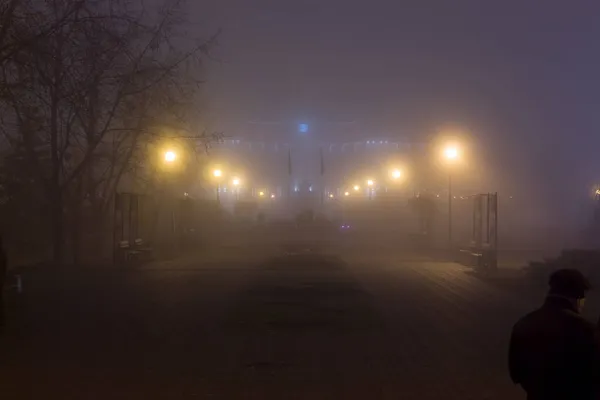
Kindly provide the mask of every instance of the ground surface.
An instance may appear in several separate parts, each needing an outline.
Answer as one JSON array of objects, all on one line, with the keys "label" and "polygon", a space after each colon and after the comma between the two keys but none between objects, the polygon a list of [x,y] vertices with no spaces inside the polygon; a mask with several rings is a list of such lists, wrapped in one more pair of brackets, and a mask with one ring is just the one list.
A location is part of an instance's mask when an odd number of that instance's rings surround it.
[{"label": "ground surface", "polygon": [[509,382],[506,369],[507,342],[510,328],[519,315],[536,306],[543,296],[542,288],[529,288],[527,294],[511,281],[479,279],[457,264],[433,261],[401,251],[391,255],[373,248],[339,247],[319,254],[302,252],[302,246],[279,247],[232,247],[213,257],[188,257],[131,270],[111,269],[84,271],[37,272],[24,275],[24,292],[19,297],[10,292],[10,325],[0,341],[0,394],[3,399],[443,399],[519,399],[523,394]]}]

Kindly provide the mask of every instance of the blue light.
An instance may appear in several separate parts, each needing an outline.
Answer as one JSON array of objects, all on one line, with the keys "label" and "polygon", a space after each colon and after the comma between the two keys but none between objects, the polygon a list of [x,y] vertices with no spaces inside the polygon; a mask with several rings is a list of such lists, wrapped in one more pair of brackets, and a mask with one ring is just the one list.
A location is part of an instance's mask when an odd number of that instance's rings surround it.
[{"label": "blue light", "polygon": [[300,123],[298,126],[298,131],[301,133],[307,133],[309,129],[309,128],[308,124],[304,123]]}]

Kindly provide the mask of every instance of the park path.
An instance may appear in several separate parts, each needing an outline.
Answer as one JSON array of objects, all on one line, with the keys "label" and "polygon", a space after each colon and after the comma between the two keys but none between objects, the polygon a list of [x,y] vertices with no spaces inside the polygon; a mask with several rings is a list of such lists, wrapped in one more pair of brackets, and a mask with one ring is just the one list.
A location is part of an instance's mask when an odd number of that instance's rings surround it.
[{"label": "park path", "polygon": [[392,258],[368,257],[304,254],[291,256],[280,253],[273,257],[214,260],[207,264],[192,259],[130,271],[116,270],[44,274],[40,273],[25,277],[26,292],[12,304],[11,325],[0,341],[0,394],[9,399],[272,399],[493,399],[524,398],[510,383],[506,371],[506,347],[510,328],[518,316],[536,304],[529,298],[481,280],[456,264],[427,261],[418,257]]}]

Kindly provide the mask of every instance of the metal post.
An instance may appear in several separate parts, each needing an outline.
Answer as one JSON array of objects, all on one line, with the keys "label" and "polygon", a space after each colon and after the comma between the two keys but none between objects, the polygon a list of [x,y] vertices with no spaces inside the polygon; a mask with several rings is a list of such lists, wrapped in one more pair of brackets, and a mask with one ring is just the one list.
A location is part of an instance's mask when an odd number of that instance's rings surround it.
[{"label": "metal post", "polygon": [[452,174],[449,174],[448,177],[448,237],[449,247],[452,247]]},{"label": "metal post", "polygon": [[487,201],[486,210],[486,243],[489,247],[492,244],[490,220],[491,194],[487,192],[486,197]]},{"label": "metal post", "polygon": [[220,204],[220,183],[217,183],[216,192],[216,198],[217,204]]}]

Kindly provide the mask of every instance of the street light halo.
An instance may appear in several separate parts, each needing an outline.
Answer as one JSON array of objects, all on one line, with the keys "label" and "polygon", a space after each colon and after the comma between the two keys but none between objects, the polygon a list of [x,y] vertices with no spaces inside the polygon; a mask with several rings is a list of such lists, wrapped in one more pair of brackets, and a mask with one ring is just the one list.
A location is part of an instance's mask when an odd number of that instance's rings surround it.
[{"label": "street light halo", "polygon": [[220,169],[216,169],[213,171],[213,175],[216,177],[221,177],[222,175],[222,171]]},{"label": "street light halo", "polygon": [[446,159],[450,160],[454,160],[458,159],[459,155],[459,149],[455,146],[449,146],[444,149],[444,155]]},{"label": "street light halo", "polygon": [[234,186],[238,186],[240,183],[240,179],[238,178],[234,178],[232,181],[232,182]]},{"label": "street light halo", "polygon": [[368,179],[367,181],[367,185],[369,186],[373,186],[374,182],[372,179]]},{"label": "street light halo", "polygon": [[356,192],[357,191],[360,189],[360,186],[358,185],[354,185],[353,188]]},{"label": "street light halo", "polygon": [[164,153],[164,158],[165,162],[170,163],[174,162],[176,160],[177,156],[177,155],[174,151],[170,150],[169,150]]},{"label": "street light halo", "polygon": [[391,175],[393,179],[399,179],[402,175],[402,171],[399,169],[394,169],[393,171],[392,169]]}]

